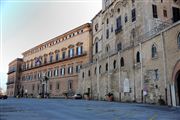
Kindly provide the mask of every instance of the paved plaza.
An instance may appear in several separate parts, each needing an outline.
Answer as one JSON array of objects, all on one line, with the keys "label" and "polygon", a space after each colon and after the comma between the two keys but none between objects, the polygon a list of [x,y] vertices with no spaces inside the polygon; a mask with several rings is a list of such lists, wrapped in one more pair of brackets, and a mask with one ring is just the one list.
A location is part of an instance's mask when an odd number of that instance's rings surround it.
[{"label": "paved plaza", "polygon": [[19,99],[9,98],[6,100],[0,100],[0,120],[180,120],[180,108],[174,108],[166,106],[148,105],[146,104],[128,103],[109,102],[103,101],[95,101],[79,100],[75,100],[67,99],[69,100],[61,99],[23,99],[25,98]]}]

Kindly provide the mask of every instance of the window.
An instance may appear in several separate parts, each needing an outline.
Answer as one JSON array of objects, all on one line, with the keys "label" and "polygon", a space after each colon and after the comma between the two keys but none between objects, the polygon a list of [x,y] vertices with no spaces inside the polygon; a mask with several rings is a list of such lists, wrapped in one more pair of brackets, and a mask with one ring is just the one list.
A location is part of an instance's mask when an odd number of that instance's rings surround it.
[{"label": "window", "polygon": [[157,10],[157,6],[156,5],[152,5],[153,18],[158,18]]},{"label": "window", "polygon": [[108,54],[110,46],[108,44],[106,47],[106,51]]},{"label": "window", "polygon": [[136,36],[135,28],[134,27],[131,31],[132,38],[134,39]]},{"label": "window", "polygon": [[158,69],[155,69],[154,72],[155,76],[154,74],[155,80],[159,80],[159,73]]},{"label": "window", "polygon": [[136,62],[139,63],[140,63],[140,52],[138,51],[136,55]]},{"label": "window", "polygon": [[155,45],[153,43],[151,50],[152,54],[152,58],[158,57],[157,56],[157,49]]},{"label": "window", "polygon": [[125,23],[128,22],[128,17],[126,13],[125,15],[125,19],[124,17]]},{"label": "window", "polygon": [[50,70],[48,70],[47,76],[50,77],[52,77],[52,71]]},{"label": "window", "polygon": [[98,42],[96,42],[95,45],[95,53],[98,53]]},{"label": "window", "polygon": [[116,33],[121,31],[122,30],[121,17],[120,15],[116,20]]},{"label": "window", "polygon": [[54,55],[50,54],[50,64],[53,60],[53,56]]},{"label": "window", "polygon": [[44,57],[44,64],[48,63],[47,62],[47,57]]},{"label": "window", "polygon": [[65,50],[62,54],[62,59],[65,59],[66,55],[66,54]]},{"label": "window", "polygon": [[109,29],[107,29],[106,32],[106,39],[110,38],[109,37]]},{"label": "window", "polygon": [[101,64],[99,67],[99,74],[101,74]]},{"label": "window", "polygon": [[81,65],[77,65],[76,68],[76,73],[79,73],[81,68]]},{"label": "window", "polygon": [[31,69],[33,66],[33,61],[31,61]]},{"label": "window", "polygon": [[60,87],[58,86],[60,86],[58,82],[56,85],[56,89],[59,90]]},{"label": "window", "polygon": [[179,33],[177,42],[178,46],[179,50],[180,48],[180,33]]},{"label": "window", "polygon": [[180,20],[180,8],[174,7],[172,7],[173,19],[173,23],[174,23]]},{"label": "window", "polygon": [[107,25],[109,24],[109,20],[108,17],[106,21]]},{"label": "window", "polygon": [[91,75],[90,69],[88,72],[88,76],[90,77]]},{"label": "window", "polygon": [[116,62],[117,64],[116,60],[114,60],[113,65],[114,69],[116,69]]},{"label": "window", "polygon": [[57,68],[55,68],[54,72],[54,76],[57,77],[59,72],[59,69]]},{"label": "window", "polygon": [[68,68],[68,74],[72,74],[73,72],[73,67],[71,66],[69,67]]},{"label": "window", "polygon": [[167,17],[167,10],[164,9],[163,12],[164,17]]},{"label": "window", "polygon": [[74,55],[74,48],[70,48],[69,53],[69,57],[73,57]]},{"label": "window", "polygon": [[65,68],[61,68],[60,71],[61,75],[65,75]]},{"label": "window", "polygon": [[119,9],[118,7],[117,12],[120,13],[120,8]]},{"label": "window", "polygon": [[41,78],[41,72],[38,73],[38,78]]},{"label": "window", "polygon": [[84,71],[82,74],[82,78],[84,78]]},{"label": "window", "polygon": [[135,8],[134,9],[133,8],[131,12],[132,18],[132,22],[136,21],[136,12]]},{"label": "window", "polygon": [[95,26],[95,30],[97,33],[98,30],[98,26],[99,28],[98,22]]},{"label": "window", "polygon": [[59,59],[59,53],[56,53],[56,61],[60,60]]},{"label": "window", "polygon": [[82,55],[83,50],[83,46],[78,46],[76,50],[76,54],[78,55]]},{"label": "window", "polygon": [[95,67],[94,72],[95,76],[97,72],[97,68]]},{"label": "window", "polygon": [[113,30],[113,25],[111,25],[111,32],[113,32],[114,28]]},{"label": "window", "polygon": [[106,71],[108,71],[108,63],[106,63]]},{"label": "window", "polygon": [[118,51],[122,50],[122,44],[120,43],[117,44],[117,49]]},{"label": "window", "polygon": [[120,64],[121,67],[124,67],[124,59],[125,58],[121,57]]}]

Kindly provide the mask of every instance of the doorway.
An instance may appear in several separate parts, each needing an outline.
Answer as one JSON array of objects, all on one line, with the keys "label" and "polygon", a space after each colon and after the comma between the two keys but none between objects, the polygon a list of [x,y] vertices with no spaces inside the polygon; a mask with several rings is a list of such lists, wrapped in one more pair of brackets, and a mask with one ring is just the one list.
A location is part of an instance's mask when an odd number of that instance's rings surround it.
[{"label": "doorway", "polygon": [[176,82],[177,80],[177,101],[179,102],[177,102],[180,107],[180,72],[178,72]]}]

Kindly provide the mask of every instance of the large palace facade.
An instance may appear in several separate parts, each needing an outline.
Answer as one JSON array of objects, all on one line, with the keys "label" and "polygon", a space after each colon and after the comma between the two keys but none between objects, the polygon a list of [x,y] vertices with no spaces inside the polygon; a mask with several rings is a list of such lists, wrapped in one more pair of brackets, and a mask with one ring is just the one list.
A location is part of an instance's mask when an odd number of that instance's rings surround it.
[{"label": "large palace facade", "polygon": [[[7,90],[8,95],[16,95],[20,92],[31,94],[35,96],[40,93],[45,92],[50,93],[50,96],[60,96],[64,93],[71,95],[75,93],[88,93],[92,99],[101,100],[105,100],[108,93],[112,93],[115,101],[132,102],[158,103],[160,100],[165,102],[166,104],[175,106],[180,105],[180,0],[102,0],[102,9],[92,20],[92,25],[88,24],[83,25],[64,34],[31,49],[23,53],[23,58],[15,60],[9,64],[8,80],[7,85],[8,89]],[[12,70],[13,66],[16,66],[15,70]],[[18,73],[16,69],[20,70]]]},{"label": "large palace facade", "polygon": [[103,6],[101,11],[92,19],[93,33],[93,62],[83,65],[82,69],[79,75],[79,91],[81,94],[89,92],[91,99],[105,100],[108,93],[113,93],[115,101],[132,102],[137,102],[156,103],[160,100],[170,105],[180,105],[180,20],[180,1],[176,0],[103,0]]},{"label": "large palace facade", "polygon": [[48,93],[51,97],[62,96],[64,92],[71,96],[76,92],[78,84],[78,73],[82,65],[82,64],[89,63],[91,59],[92,36],[91,35],[91,24],[87,23],[68,32],[64,34],[54,38],[31,49],[24,52],[22,59],[17,59],[13,61],[9,64],[8,80],[7,85],[7,92],[8,96],[15,96],[18,94],[24,94],[35,97],[39,94],[43,94]]}]

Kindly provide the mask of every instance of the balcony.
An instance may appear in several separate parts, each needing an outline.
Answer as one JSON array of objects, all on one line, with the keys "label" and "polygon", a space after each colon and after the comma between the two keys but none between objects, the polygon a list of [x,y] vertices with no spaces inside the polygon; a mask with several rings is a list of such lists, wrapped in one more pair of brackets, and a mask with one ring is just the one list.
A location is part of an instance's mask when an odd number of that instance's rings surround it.
[{"label": "balcony", "polygon": [[80,55],[75,55],[71,57],[67,56],[64,58],[62,58],[58,60],[49,61],[45,63],[43,63],[39,65],[37,65],[33,67],[26,69],[28,68],[21,70],[24,71],[25,71],[37,68],[42,67],[48,65],[55,64],[61,62],[67,61],[70,60],[81,57],[87,55],[87,52],[86,51],[84,52]]}]

